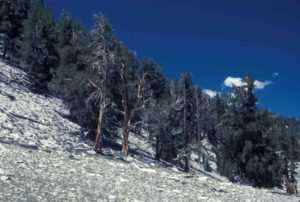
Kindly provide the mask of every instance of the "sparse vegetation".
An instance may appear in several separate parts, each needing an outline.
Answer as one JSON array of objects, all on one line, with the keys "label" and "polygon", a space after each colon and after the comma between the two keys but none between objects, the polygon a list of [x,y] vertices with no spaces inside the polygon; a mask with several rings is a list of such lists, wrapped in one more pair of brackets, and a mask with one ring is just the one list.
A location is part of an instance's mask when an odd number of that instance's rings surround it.
[{"label": "sparse vegetation", "polygon": [[[170,80],[163,74],[162,69],[151,59],[140,61],[131,50],[116,37],[112,27],[107,18],[102,14],[97,16],[94,29],[88,34],[79,22],[69,14],[63,13],[59,23],[52,17],[51,10],[46,8],[42,0],[31,2],[24,0],[13,1],[5,0],[1,3],[1,27],[0,31],[2,44],[1,49],[3,59],[20,64],[29,75],[33,83],[32,90],[41,94],[49,94],[62,99],[70,111],[70,118],[89,130],[90,137],[95,139],[94,151],[101,153],[103,145],[102,139],[110,139],[118,128],[123,128],[122,145],[122,150],[124,154],[130,153],[129,137],[130,131],[138,132],[143,129],[149,133],[149,139],[156,151],[155,158],[170,161],[180,155],[185,157],[182,166],[185,172],[190,172],[190,156],[192,152],[197,152],[201,157],[202,141],[207,138],[212,146],[217,159],[217,171],[232,181],[259,187],[281,187],[284,176],[291,182],[295,182],[296,168],[295,162],[299,161],[300,151],[300,123],[298,119],[287,118],[257,107],[257,97],[255,93],[254,78],[247,76],[243,77],[244,87],[233,86],[232,92],[225,93],[210,97],[198,86],[193,84],[192,74],[186,71],[180,79]],[[203,162],[206,171],[212,171],[209,160],[205,158]]]}]

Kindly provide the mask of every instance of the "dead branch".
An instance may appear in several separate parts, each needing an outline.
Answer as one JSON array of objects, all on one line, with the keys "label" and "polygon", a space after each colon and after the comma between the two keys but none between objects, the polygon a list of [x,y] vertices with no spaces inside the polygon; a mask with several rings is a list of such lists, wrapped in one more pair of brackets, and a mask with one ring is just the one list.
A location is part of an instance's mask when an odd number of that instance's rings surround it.
[{"label": "dead branch", "polygon": [[137,96],[137,100],[131,112],[129,120],[131,121],[134,116],[136,112],[142,110],[145,106],[145,98],[144,100],[145,94],[144,95],[145,87],[145,81],[146,77],[148,74],[149,73],[145,72],[140,80],[138,88]]},{"label": "dead branch", "polygon": [[1,94],[7,97],[12,101],[15,101],[16,99],[16,97],[10,94],[0,90],[0,94]]},{"label": "dead branch", "polygon": [[89,83],[96,89],[100,92],[101,92],[101,89],[93,82],[89,79],[88,78]]},{"label": "dead branch", "polygon": [[8,115],[13,117],[14,118],[18,118],[28,120],[32,122],[47,126],[49,126],[49,125],[33,119],[29,117],[28,117],[18,114],[11,112],[6,115]]},{"label": "dead branch", "polygon": [[19,142],[15,140],[11,141],[0,139],[0,143],[10,145],[16,145],[22,147],[26,149],[37,150],[38,148],[38,146],[36,145],[32,145],[21,143],[17,143]]}]

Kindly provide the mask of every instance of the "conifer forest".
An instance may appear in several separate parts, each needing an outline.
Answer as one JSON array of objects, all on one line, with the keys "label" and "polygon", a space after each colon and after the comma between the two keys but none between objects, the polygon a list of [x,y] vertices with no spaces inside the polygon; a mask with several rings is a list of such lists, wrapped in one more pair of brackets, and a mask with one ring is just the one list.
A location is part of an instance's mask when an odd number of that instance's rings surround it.
[{"label": "conifer forest", "polygon": [[[253,75],[244,75],[241,79],[241,85],[234,85],[226,91],[210,94],[195,81],[192,72],[183,72],[180,78],[170,79],[164,72],[164,68],[153,59],[141,59],[124,43],[117,36],[118,27],[114,27],[106,16],[100,12],[89,16],[94,18],[93,30],[87,30],[81,22],[66,11],[61,14],[59,20],[55,18],[50,8],[41,0],[0,0],[0,48],[1,60],[27,73],[30,81],[30,91],[36,94],[61,99],[69,111],[68,119],[77,124],[85,130],[89,139],[93,142],[92,148],[99,156],[103,155],[103,149],[111,147],[126,156],[133,153],[130,142],[131,135],[145,133],[155,153],[155,160],[179,164],[186,173],[191,172],[191,161],[196,160],[208,173],[213,170],[212,164],[216,165],[216,172],[232,182],[260,188],[282,188],[284,179],[296,184],[297,164],[300,160],[300,119],[281,115],[258,105],[257,82]],[[211,159],[205,150],[205,144],[210,144],[215,159]],[[121,144],[116,143],[117,137],[121,137]],[[191,158],[192,153],[197,155],[195,159]]]}]

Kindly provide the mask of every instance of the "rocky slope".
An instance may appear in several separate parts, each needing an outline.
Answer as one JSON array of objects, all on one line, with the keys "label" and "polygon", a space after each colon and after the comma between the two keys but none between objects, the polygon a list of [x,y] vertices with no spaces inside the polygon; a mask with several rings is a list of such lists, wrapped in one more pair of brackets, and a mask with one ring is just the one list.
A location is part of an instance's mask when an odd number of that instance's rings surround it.
[{"label": "rocky slope", "polygon": [[194,174],[187,174],[179,171],[175,166],[161,162],[155,162],[147,138],[131,134],[130,139],[130,146],[136,151],[130,156],[123,156],[117,151],[106,149],[104,157],[97,155],[91,150],[92,142],[85,140],[79,126],[64,118],[67,112],[60,100],[31,93],[26,86],[28,82],[25,73],[0,61],[0,201],[281,201],[300,201],[299,196],[285,194],[284,189],[257,189],[232,183],[215,173],[210,174],[200,170],[193,170]]}]

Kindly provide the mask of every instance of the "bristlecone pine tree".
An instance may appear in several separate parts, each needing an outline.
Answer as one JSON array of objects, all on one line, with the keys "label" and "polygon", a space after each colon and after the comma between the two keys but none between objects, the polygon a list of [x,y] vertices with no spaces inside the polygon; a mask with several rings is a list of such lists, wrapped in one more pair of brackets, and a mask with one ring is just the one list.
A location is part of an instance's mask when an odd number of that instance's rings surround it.
[{"label": "bristlecone pine tree", "polygon": [[95,88],[97,90],[89,96],[99,99],[99,115],[96,133],[96,138],[94,148],[95,152],[100,153],[102,152],[102,146],[103,130],[105,119],[106,108],[109,102],[108,97],[108,82],[110,69],[109,68],[113,66],[114,61],[113,45],[114,41],[114,37],[112,27],[104,15],[100,14],[95,16],[96,22],[94,29],[92,31],[91,43],[92,57],[92,67],[98,75],[98,79],[96,82],[90,81]]},{"label": "bristlecone pine tree", "polygon": [[121,84],[122,105],[123,111],[122,110],[123,118],[123,134],[122,151],[124,154],[128,154],[129,146],[129,135],[130,129],[133,123],[133,120],[137,113],[143,109],[144,109],[146,100],[145,101],[145,96],[147,85],[146,77],[148,73],[146,72],[139,71],[139,65],[134,55],[127,47],[122,47],[119,54],[120,72]]},{"label": "bristlecone pine tree", "polygon": [[[32,90],[39,93],[48,93],[48,88],[53,95],[63,99],[70,110],[70,118],[90,131],[94,131],[97,125],[94,149],[98,154],[102,152],[104,130],[108,135],[104,136],[108,143],[112,134],[122,125],[123,133],[122,152],[127,155],[129,151],[129,132],[142,127],[150,132],[149,139],[156,150],[156,160],[162,158],[168,161],[179,160],[184,160],[183,165],[184,171],[189,172],[189,155],[191,151],[198,152],[200,161],[201,152],[205,150],[201,142],[203,138],[207,138],[216,154],[218,171],[232,181],[263,187],[281,186],[285,174],[287,182],[296,183],[296,162],[300,160],[300,120],[280,116],[269,111],[260,109],[256,106],[255,83],[254,79],[248,76],[243,79],[243,86],[234,87],[232,93],[218,94],[215,98],[211,98],[201,91],[199,87],[193,85],[191,73],[185,73],[180,80],[168,80],[152,60],[146,60],[140,63],[135,54],[115,37],[112,27],[106,18],[101,14],[96,16],[96,24],[92,32],[91,36],[87,34],[80,23],[65,12],[57,25],[49,9],[45,8],[43,0],[0,0],[0,56],[11,63],[21,64],[33,82]],[[208,156],[202,155],[204,167],[207,171],[211,170]],[[97,102],[88,102],[92,100]]]}]

